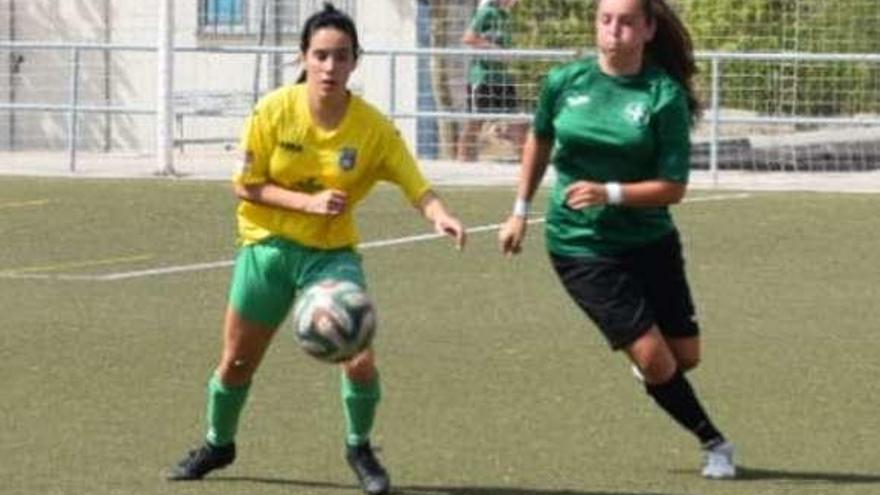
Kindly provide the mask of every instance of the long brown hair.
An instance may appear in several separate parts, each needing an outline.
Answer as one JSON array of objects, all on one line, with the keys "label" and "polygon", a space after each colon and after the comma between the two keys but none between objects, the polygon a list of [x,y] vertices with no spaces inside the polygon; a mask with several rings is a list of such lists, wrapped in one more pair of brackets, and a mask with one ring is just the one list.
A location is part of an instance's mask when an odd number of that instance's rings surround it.
[{"label": "long brown hair", "polygon": [[695,60],[692,38],[687,28],[669,4],[664,0],[641,0],[642,9],[647,19],[655,23],[656,29],[654,37],[645,47],[646,53],[650,59],[661,67],[685,89],[692,122],[698,118],[702,110],[702,106],[696,95],[693,80],[698,71]]}]

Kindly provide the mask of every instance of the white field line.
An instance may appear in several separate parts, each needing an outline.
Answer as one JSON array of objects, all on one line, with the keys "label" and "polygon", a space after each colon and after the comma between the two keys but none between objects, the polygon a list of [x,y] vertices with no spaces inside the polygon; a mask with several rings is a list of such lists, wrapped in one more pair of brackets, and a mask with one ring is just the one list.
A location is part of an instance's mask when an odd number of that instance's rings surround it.
[{"label": "white field line", "polygon": [[50,199],[41,199],[37,200],[28,200],[24,201],[12,202],[0,203],[0,210],[5,209],[19,208],[31,206],[43,206],[50,203]]},{"label": "white field line", "polygon": [[682,201],[684,203],[702,202],[709,201],[719,201],[735,199],[744,199],[749,197],[752,195],[749,193],[733,193],[729,194],[725,194],[706,196],[702,196],[691,198],[687,198]]},{"label": "white field line", "polygon": [[[65,280],[82,281],[112,281],[206,270],[228,267],[233,265],[233,260],[219,261],[122,272],[111,273],[98,275],[61,275],[17,273],[13,270],[5,272],[0,272],[0,278]],[[359,243],[358,248],[362,250],[383,247],[420,242],[442,238],[445,234],[432,233]],[[700,197],[684,199],[684,203],[730,200],[748,198],[750,193],[736,193]],[[474,227],[466,229],[468,234],[498,230],[502,224],[497,223]],[[528,224],[544,223],[545,217],[529,219]]]}]

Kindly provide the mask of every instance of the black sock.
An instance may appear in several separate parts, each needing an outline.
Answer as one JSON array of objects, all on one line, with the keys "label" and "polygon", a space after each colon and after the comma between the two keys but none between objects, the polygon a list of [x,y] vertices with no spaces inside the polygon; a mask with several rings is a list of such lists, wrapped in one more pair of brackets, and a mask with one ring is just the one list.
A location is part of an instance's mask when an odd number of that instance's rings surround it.
[{"label": "black sock", "polygon": [[670,380],[661,384],[645,384],[646,391],[666,412],[682,426],[696,435],[705,449],[724,442],[724,438],[711,421],[698,400],[692,387],[679,368]]}]

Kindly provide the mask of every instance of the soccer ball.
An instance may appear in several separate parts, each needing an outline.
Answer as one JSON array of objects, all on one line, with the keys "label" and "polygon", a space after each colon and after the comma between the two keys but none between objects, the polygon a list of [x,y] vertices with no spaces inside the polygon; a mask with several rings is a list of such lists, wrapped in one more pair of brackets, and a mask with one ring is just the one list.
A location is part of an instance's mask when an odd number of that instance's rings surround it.
[{"label": "soccer ball", "polygon": [[373,339],[376,326],[376,312],[371,300],[363,288],[349,281],[337,280],[326,280],[308,286],[299,296],[293,310],[294,335],[297,342],[306,353],[322,361],[338,363],[349,359],[367,347]]}]

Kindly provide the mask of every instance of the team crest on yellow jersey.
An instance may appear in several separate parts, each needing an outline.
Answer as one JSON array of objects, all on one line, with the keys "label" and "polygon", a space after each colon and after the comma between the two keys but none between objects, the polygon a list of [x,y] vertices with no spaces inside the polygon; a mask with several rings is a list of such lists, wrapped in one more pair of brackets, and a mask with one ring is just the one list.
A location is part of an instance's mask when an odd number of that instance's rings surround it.
[{"label": "team crest on yellow jersey", "polygon": [[338,165],[342,170],[347,171],[353,169],[356,163],[357,155],[357,151],[355,148],[345,147],[340,150],[338,158]]}]

